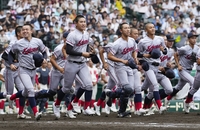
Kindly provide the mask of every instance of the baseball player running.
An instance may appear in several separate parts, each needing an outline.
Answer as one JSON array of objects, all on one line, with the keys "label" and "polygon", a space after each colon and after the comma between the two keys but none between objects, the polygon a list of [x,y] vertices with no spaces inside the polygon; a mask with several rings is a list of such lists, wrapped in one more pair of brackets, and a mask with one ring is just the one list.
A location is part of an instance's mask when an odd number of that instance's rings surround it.
[{"label": "baseball player running", "polygon": [[[191,108],[196,110],[196,108],[193,103],[192,100],[193,102],[193,96],[198,90],[200,86],[199,87],[200,81],[200,49],[199,49],[196,55],[197,69],[196,67],[197,71],[196,76],[195,76],[193,85],[191,89],[189,90],[186,100],[184,102],[184,110],[186,114],[188,114],[190,109]],[[194,42],[196,42],[196,36],[192,36],[194,37],[189,39],[192,40]]]},{"label": "baseball player running", "polygon": [[[196,61],[196,55],[199,49],[200,48],[196,45],[196,39],[198,35],[194,34],[194,32],[192,32],[188,34],[188,38],[189,44],[179,48],[177,48],[177,52],[174,55],[175,60],[177,67],[178,65],[179,77],[180,77],[177,85],[173,88],[173,93],[168,96],[167,97],[167,104],[169,104],[169,102],[172,98],[174,96],[184,87],[186,83],[189,83],[191,89],[193,87],[194,79],[190,74],[190,73],[192,70],[193,66]],[[189,95],[186,101],[186,103],[189,103],[191,110],[192,109],[196,109],[194,105],[192,105],[191,100],[192,102],[191,97],[192,97],[191,94],[194,94],[194,89],[192,89],[189,93]],[[186,113],[188,112],[186,109]]]},{"label": "baseball player running", "polygon": [[80,107],[78,105],[78,101],[81,96],[85,91],[85,102],[84,113],[89,115],[94,114],[90,109],[89,107],[92,94],[92,81],[89,70],[86,63],[86,58],[90,58],[91,54],[90,52],[87,52],[87,48],[90,42],[90,38],[89,34],[85,31],[86,27],[86,19],[81,15],[77,15],[77,16],[74,20],[75,25],[76,23],[76,28],[74,31],[70,32],[67,38],[66,52],[68,55],[67,60],[65,65],[64,80],[64,88],[63,86],[61,90],[59,90],[58,95],[56,101],[53,105],[54,113],[56,117],[56,118],[60,118],[60,103],[65,95],[65,94],[69,94],[70,91],[75,78],[77,73],[84,85],[80,87],[72,103],[75,112],[77,107],[79,112],[80,111]]},{"label": "baseball player running", "polygon": [[[8,55],[12,47],[16,42],[22,38],[23,38],[22,30],[22,26],[17,26],[15,30],[16,36],[10,43],[9,45],[4,52],[2,56],[2,57],[5,61],[5,64],[6,68],[4,72],[6,90],[8,95],[9,106],[11,110],[9,111],[13,111],[13,101],[9,100],[11,94],[12,96],[14,89],[14,84],[17,87],[18,91],[22,91],[24,89],[24,85],[22,83],[18,74],[18,71],[14,70],[15,71],[11,70],[10,65],[8,59]],[[18,118],[20,119],[31,118],[31,117],[24,114],[23,113],[24,109],[24,105],[23,100],[24,102],[24,97],[20,97],[19,100],[19,105],[20,105],[17,117]],[[15,57],[13,65],[18,68],[19,66],[18,60],[17,57]]]},{"label": "baseball player running", "polygon": [[[153,91],[153,93],[151,93],[151,97],[154,97],[156,104],[157,107],[160,113],[164,113],[162,112],[166,110],[166,108],[162,106],[160,99],[159,90],[159,85],[156,77],[157,77],[159,65],[160,63],[160,58],[161,54],[160,51],[162,51],[165,56],[167,54],[167,50],[163,38],[159,36],[155,36],[155,28],[153,24],[151,23],[147,23],[145,26],[145,31],[146,29],[147,36],[140,40],[140,41],[138,44],[138,49],[139,49],[138,53],[138,57],[142,59],[140,62],[140,63],[142,67],[145,72],[146,79],[145,80],[143,86],[149,86],[150,83],[151,85],[149,89]],[[146,96],[144,102],[144,108],[148,109],[147,104],[148,106],[151,104],[152,100],[152,98],[148,98],[148,96]]]},{"label": "baseball player running", "polygon": [[118,114],[119,117],[123,117],[130,116],[130,112],[126,112],[126,109],[128,101],[129,96],[133,93],[134,85],[133,81],[137,82],[134,80],[133,69],[137,68],[136,67],[136,64],[131,68],[129,62],[131,59],[134,63],[133,58],[137,64],[137,46],[134,39],[129,37],[130,33],[130,29],[129,24],[125,23],[121,23],[123,24],[120,24],[119,28],[122,34],[122,36],[116,40],[113,44],[109,53],[108,54],[108,59],[113,61],[114,63],[115,72],[118,80],[118,82],[120,89],[116,90],[117,91],[120,93],[120,108]]},{"label": "baseball player running", "polygon": [[[162,78],[160,76],[156,77],[158,78],[157,79],[163,88],[164,89],[160,89],[159,92],[161,100],[165,98],[172,93],[173,89],[172,88],[171,82],[170,82],[169,78],[171,79],[174,78],[175,74],[173,73],[171,73],[167,75],[164,73],[166,72],[170,69],[171,70],[172,66],[171,64],[171,60],[174,54],[174,50],[172,49],[174,42],[175,39],[174,39],[173,35],[169,34],[167,35],[166,36],[166,40],[167,54],[165,55],[162,54],[160,57],[161,62],[160,65],[159,70],[161,71],[157,74],[160,75],[162,75]],[[170,71],[170,72],[174,72],[172,71]],[[172,77],[169,77],[170,75]],[[161,79],[159,78],[163,79],[161,80],[159,80]]]},{"label": "baseball player running", "polygon": [[[174,78],[175,74],[174,74],[173,70],[169,69],[171,68],[170,60],[174,53],[174,50],[170,48],[173,46],[174,40],[174,39],[172,35],[167,35],[167,41],[165,42],[167,49],[167,54],[165,55],[161,52],[160,60],[161,62],[159,66],[159,69],[157,74],[156,75],[156,76],[158,83],[164,88],[159,90],[160,98],[163,99],[172,93],[173,89],[172,88],[171,82],[170,82],[169,78]],[[150,110],[148,112],[146,115],[150,115],[152,114],[151,107],[152,103],[146,104],[148,103],[144,102],[144,107]],[[149,92],[147,96],[148,99],[153,99],[153,86],[149,87],[149,91]],[[143,90],[147,90],[148,88],[148,83],[149,82],[145,81],[143,86],[142,88]]]},{"label": "baseball player running", "polygon": [[[109,77],[108,82],[105,89],[103,91],[100,98],[99,98],[97,102],[94,103],[96,113],[99,117],[101,115],[100,111],[100,107],[102,103],[103,103],[106,98],[106,96],[105,91],[109,91],[109,90],[111,91],[115,86],[116,84],[117,86],[118,81],[115,73],[114,66],[114,62],[108,59],[106,55],[104,58],[104,53],[105,51],[107,55],[108,54],[111,47],[113,43],[110,43],[105,46],[103,46],[99,53],[100,57],[101,60],[103,64],[103,68],[107,71]],[[107,107],[106,105],[106,114],[110,114],[110,108],[108,108],[112,106]]]},{"label": "baseball player running", "polygon": [[32,31],[33,27],[29,24],[25,24],[22,29],[23,31],[23,36],[24,38],[16,42],[17,43],[13,45],[10,52],[8,56],[8,60],[10,65],[11,70],[16,71],[17,69],[13,62],[14,57],[13,56],[14,54],[18,54],[19,58],[18,57],[19,62],[19,66],[18,71],[19,76],[24,86],[25,87],[23,91],[20,91],[14,94],[10,97],[10,100],[15,100],[13,99],[24,97],[22,102],[20,99],[21,105],[22,103],[24,107],[25,97],[27,97],[33,112],[36,120],[38,121],[41,117],[41,113],[38,112],[36,105],[34,87],[35,78],[36,72],[36,68],[38,63],[32,58],[34,58],[34,54],[36,54],[40,52],[44,55],[42,56],[46,59],[40,59],[41,61],[39,62],[43,63],[41,62],[45,63],[46,61],[47,56],[46,52],[46,48],[40,39],[32,37]]}]

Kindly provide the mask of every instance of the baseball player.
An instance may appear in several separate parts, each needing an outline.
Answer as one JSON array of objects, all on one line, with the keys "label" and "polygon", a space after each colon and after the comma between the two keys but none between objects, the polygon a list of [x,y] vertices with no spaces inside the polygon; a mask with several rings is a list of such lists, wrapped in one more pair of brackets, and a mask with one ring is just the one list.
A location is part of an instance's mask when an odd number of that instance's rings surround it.
[{"label": "baseball player", "polygon": [[[142,101],[141,88],[140,75],[138,70],[137,72],[136,68],[133,72],[135,73],[133,73],[134,75],[134,84],[135,88],[138,88],[136,89],[135,90],[135,96],[133,95],[131,95],[130,99],[129,97],[130,107],[134,106],[133,105],[132,102],[134,99],[135,110],[137,111],[133,112],[137,115],[140,115],[145,113],[147,112],[143,109],[142,108]],[[139,42],[138,37],[138,30],[134,28],[131,28],[130,34],[130,38],[131,36],[136,42],[137,43]]]},{"label": "baseball player", "polygon": [[90,58],[91,54],[90,52],[87,52],[87,48],[91,40],[89,34],[85,31],[86,27],[86,21],[83,15],[77,15],[75,19],[74,20],[75,25],[76,23],[76,28],[74,31],[70,32],[67,38],[66,48],[66,52],[68,55],[65,66],[64,79],[64,88],[63,86],[61,90],[59,90],[58,95],[56,101],[53,105],[54,113],[56,117],[56,118],[60,118],[60,103],[65,95],[65,94],[69,94],[70,91],[73,83],[76,76],[77,75],[79,76],[84,85],[83,86],[79,88],[75,97],[71,104],[72,104],[75,111],[77,107],[79,112],[80,111],[80,107],[78,105],[78,101],[81,96],[85,91],[85,102],[84,113],[89,115],[94,114],[90,109],[89,107],[92,94],[92,81],[89,70],[86,63],[86,58]]},{"label": "baseball player", "polygon": [[[62,52],[62,49],[64,45],[65,42],[66,44],[66,40],[68,33],[69,32],[65,32],[63,35],[63,39],[59,45],[55,48],[50,59],[50,63],[51,62],[53,67],[50,73],[50,77],[49,90],[43,93],[41,92],[43,91],[38,92],[37,95],[38,98],[48,98],[52,97],[56,95],[59,84],[60,82],[63,87],[64,85],[64,68],[67,55],[64,55],[66,54]],[[75,117],[73,112],[71,111],[70,111],[66,113],[67,118],[68,117],[73,118]],[[66,95],[69,96],[71,95]]]},{"label": "baseball player", "polygon": [[[192,87],[194,82],[194,78],[190,75],[190,73],[192,70],[193,66],[196,61],[196,55],[199,49],[200,48],[196,45],[196,39],[198,35],[197,35],[193,32],[192,32],[188,34],[188,38],[189,44],[179,48],[177,48],[177,51],[174,55],[175,60],[177,67],[178,65],[179,77],[180,77],[177,85],[173,88],[173,93],[168,96],[167,97],[167,103],[165,104],[169,104],[169,102],[172,98],[174,96],[184,87],[186,83],[189,83],[191,89]],[[195,105],[190,104],[190,108],[193,109],[197,109],[193,106]],[[190,102],[188,101],[188,99],[186,103]],[[187,97],[190,98],[191,96]]]},{"label": "baseball player", "polygon": [[[41,117],[41,113],[38,112],[36,105],[35,97],[34,86],[36,71],[36,67],[42,66],[41,65],[41,64],[46,62],[45,58],[46,59],[47,57],[46,48],[41,40],[37,38],[32,37],[32,30],[33,28],[31,24],[25,24],[22,29],[23,31],[23,38],[16,42],[12,47],[8,56],[8,60],[10,65],[11,70],[16,71],[17,69],[13,62],[14,57],[13,56],[14,54],[18,54],[19,65],[18,69],[18,73],[22,83],[23,83],[24,87],[25,87],[24,90],[18,92],[12,95],[11,94],[10,100],[13,100],[17,98],[21,98],[23,97],[24,100],[19,101],[23,104],[22,108],[24,105],[25,101],[25,97],[27,97],[33,112],[36,120],[38,121]],[[43,56],[45,59],[41,58],[40,60],[36,61],[35,53],[36,54],[38,54],[40,51],[43,55]],[[40,55],[36,55],[39,56],[41,56]]]},{"label": "baseball player", "polygon": [[136,64],[135,65],[134,67],[129,64],[129,61],[134,59],[135,61],[135,63],[137,63],[137,46],[134,39],[129,37],[130,35],[130,29],[129,24],[125,23],[121,23],[123,24],[120,24],[119,28],[122,34],[122,36],[115,41],[112,45],[110,52],[108,54],[108,59],[113,61],[114,63],[115,72],[118,80],[118,86],[119,88],[115,91],[119,93],[120,93],[120,108],[118,114],[119,117],[123,117],[130,116],[130,112],[126,112],[126,109],[128,101],[129,96],[133,93],[134,89],[140,89],[135,87],[134,85],[134,81],[135,83],[134,77],[135,79],[134,74],[133,74],[136,68]]},{"label": "baseball player", "polygon": [[[155,36],[155,28],[153,24],[152,23],[148,23],[145,25],[146,37],[142,38],[138,44],[138,57],[142,59],[140,62],[141,65],[145,73],[146,78],[143,84],[143,86],[149,86],[149,84],[151,84],[149,90],[150,88],[153,92],[152,94],[151,92],[151,97],[154,97],[157,107],[160,113],[164,113],[162,112],[166,110],[166,108],[162,106],[160,99],[159,90],[159,86],[158,82],[156,78],[158,73],[158,69],[160,62],[160,57],[161,55],[160,50],[165,55],[167,54],[167,50],[163,38],[159,36]],[[143,106],[145,109],[149,108],[145,105],[150,105],[152,101],[152,99],[147,97],[146,95],[144,102],[144,106]]]},{"label": "baseball player", "polygon": [[[114,62],[108,59],[106,55],[104,58],[104,52],[106,52],[108,54],[111,47],[113,43],[110,43],[105,46],[103,47],[102,48],[99,53],[100,57],[101,60],[103,64],[103,69],[104,67],[105,71],[106,69],[109,76],[109,79],[105,89],[103,91],[100,98],[98,100],[94,105],[95,107],[95,111],[98,116],[102,115],[101,114],[100,111],[100,107],[102,103],[103,103],[106,98],[105,90],[106,91],[111,90],[117,85],[118,81],[115,73],[114,66]],[[110,112],[110,111],[109,107],[106,107],[106,114],[109,114]]]},{"label": "baseball player", "polygon": [[[13,45],[19,40],[23,38],[22,30],[22,26],[19,26],[15,28],[16,37],[13,38],[15,39],[12,39],[9,45],[6,49],[2,55],[2,57],[5,61],[5,64],[6,68],[4,72],[5,82],[6,80],[5,84],[8,97],[9,104],[10,110],[8,111],[13,111],[13,107],[12,102],[14,101],[9,100],[11,94],[12,96],[14,89],[14,84],[18,90],[18,91],[22,91],[24,89],[24,85],[22,83],[18,74],[18,71],[14,70],[11,70],[10,65],[8,59],[8,55]],[[23,103],[24,97],[20,97],[22,98],[19,98],[19,105],[20,105],[17,117],[18,118],[20,119],[31,118],[31,117],[24,114],[23,113],[24,109],[24,105]],[[13,65],[16,67],[19,67],[19,61],[18,63],[17,57],[15,57]]]},{"label": "baseball player", "polygon": [[[200,49],[199,49],[196,55],[196,57],[197,61],[196,59],[197,64],[197,68],[196,66],[197,71],[196,75],[194,79],[194,82],[192,87],[189,91],[186,99],[184,102],[184,110],[186,114],[188,114],[190,109],[191,108],[197,110],[192,101],[193,101],[193,95],[198,91],[200,86],[199,87],[200,81],[200,72],[199,74],[200,70],[199,72],[200,68]],[[192,37],[189,39],[189,42],[196,42],[197,35]]]},{"label": "baseball player", "polygon": [[[157,74],[160,75],[162,74],[162,81],[161,79],[157,77],[157,79],[161,85],[164,89],[160,89],[159,92],[161,100],[165,98],[172,93],[173,89],[172,88],[171,82],[170,82],[169,78],[166,77],[164,73],[165,73],[166,69],[171,68],[172,68],[171,61],[172,58],[174,54],[174,50],[172,49],[174,42],[175,39],[174,39],[173,35],[169,34],[167,35],[166,36],[166,40],[168,40],[164,43],[166,43],[167,50],[167,54],[165,55],[162,54],[160,57],[161,62],[160,65],[159,70],[161,71]],[[172,73],[171,75],[173,76],[174,74]],[[163,84],[160,83],[165,83]]]},{"label": "baseball player", "polygon": [[[171,68],[170,60],[172,57],[174,53],[174,51],[175,50],[171,49],[173,45],[174,41],[174,39],[172,35],[167,35],[167,41],[165,42],[167,49],[167,54],[165,55],[161,52],[160,60],[161,62],[158,69],[159,69],[157,74],[156,75],[156,76],[158,83],[164,88],[159,90],[160,98],[161,99],[163,99],[172,93],[173,90],[172,87],[171,83],[168,77],[171,76],[172,79],[175,74],[174,75],[173,70],[169,71],[172,72],[166,76],[165,72],[169,72],[168,69]],[[144,102],[144,107],[147,109],[149,109],[148,113],[145,115],[151,115],[152,113],[151,109],[150,109],[152,104],[150,101],[148,105],[147,102]],[[153,99],[153,86],[151,86],[150,88],[149,86],[149,91],[147,97],[149,99]],[[143,90],[147,90],[148,88],[148,84],[149,84],[146,79],[142,88]]]},{"label": "baseball player", "polygon": [[44,94],[38,93],[37,92],[37,97],[43,98],[47,98],[47,97],[49,98],[56,95],[57,90],[60,82],[63,87],[64,85],[64,76],[63,78],[64,71],[65,59],[66,59],[62,52],[62,48],[64,44],[65,41],[66,43],[66,38],[68,34],[69,33],[64,33],[63,35],[63,39],[59,45],[55,48],[50,59],[50,63],[51,62],[53,67],[50,73],[50,80],[49,87],[50,89],[46,92],[48,93],[42,93]]}]

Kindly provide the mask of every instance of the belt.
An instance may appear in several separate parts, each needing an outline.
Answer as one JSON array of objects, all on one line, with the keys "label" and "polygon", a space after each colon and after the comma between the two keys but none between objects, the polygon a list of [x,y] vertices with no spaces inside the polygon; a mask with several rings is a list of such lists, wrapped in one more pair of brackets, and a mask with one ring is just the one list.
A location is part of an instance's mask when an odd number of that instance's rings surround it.
[{"label": "belt", "polygon": [[28,70],[35,70],[37,68],[30,69],[25,67],[21,67]]},{"label": "belt", "polygon": [[159,66],[160,63],[156,62],[152,62],[151,64],[155,66]]},{"label": "belt", "polygon": [[73,61],[69,61],[70,62],[77,63],[78,64],[82,64],[86,62],[83,62]]},{"label": "belt", "polygon": [[185,70],[192,71],[192,69],[191,69],[187,69]]}]

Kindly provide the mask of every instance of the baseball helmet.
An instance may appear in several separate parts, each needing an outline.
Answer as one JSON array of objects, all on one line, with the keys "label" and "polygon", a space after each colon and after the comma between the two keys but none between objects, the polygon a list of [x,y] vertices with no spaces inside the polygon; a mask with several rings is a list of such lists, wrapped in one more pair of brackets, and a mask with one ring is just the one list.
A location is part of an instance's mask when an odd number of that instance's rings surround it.
[{"label": "baseball helmet", "polygon": [[150,52],[151,58],[156,59],[160,57],[161,55],[160,49],[154,49]]},{"label": "baseball helmet", "polygon": [[38,53],[34,54],[33,53],[33,58],[35,66],[36,67],[40,67],[42,64],[44,59],[42,55]]}]

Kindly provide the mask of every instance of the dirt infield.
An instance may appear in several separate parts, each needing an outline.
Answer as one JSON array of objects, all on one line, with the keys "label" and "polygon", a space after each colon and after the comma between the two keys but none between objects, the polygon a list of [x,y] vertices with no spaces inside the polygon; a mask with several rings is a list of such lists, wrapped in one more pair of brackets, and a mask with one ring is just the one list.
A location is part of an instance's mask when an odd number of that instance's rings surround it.
[{"label": "dirt infield", "polygon": [[90,116],[78,115],[76,119],[70,119],[66,117],[65,118],[63,113],[62,116],[59,120],[55,120],[54,116],[51,114],[46,115],[48,116],[43,116],[39,122],[35,121],[34,118],[24,120],[16,119],[16,115],[0,115],[0,129],[11,130],[15,129],[16,130],[20,129],[21,130],[61,130],[63,129],[78,130],[92,129],[97,130],[113,130],[111,129],[120,130],[124,129],[127,130],[166,130],[179,130],[200,129],[200,116],[195,112],[189,113],[191,114],[186,114],[179,112],[175,113],[171,112],[170,113],[166,113],[163,115],[156,114],[151,116],[136,116],[132,114],[132,118],[117,118],[116,113],[113,113],[107,117],[104,113],[101,117],[95,116]]}]

